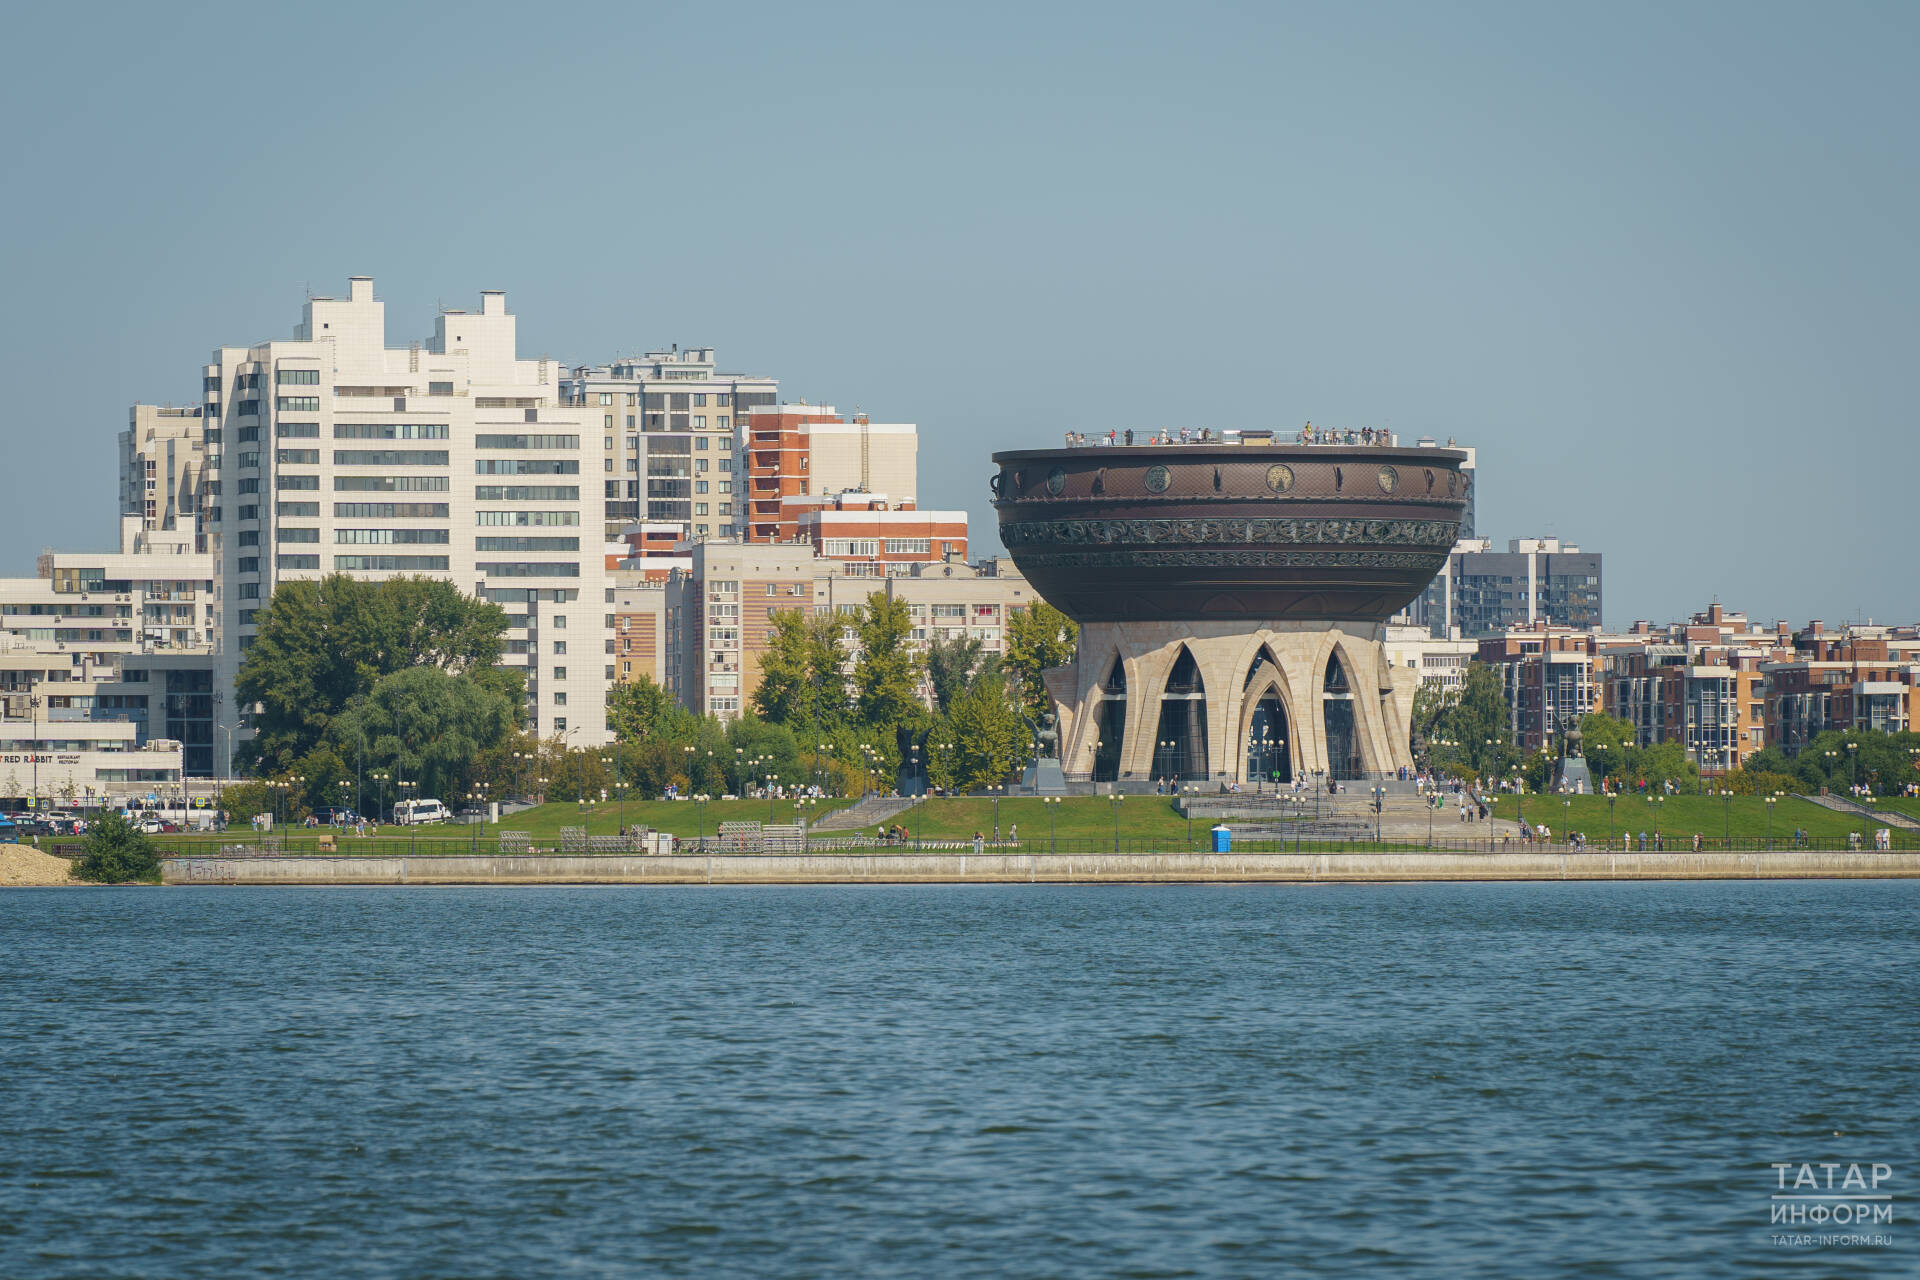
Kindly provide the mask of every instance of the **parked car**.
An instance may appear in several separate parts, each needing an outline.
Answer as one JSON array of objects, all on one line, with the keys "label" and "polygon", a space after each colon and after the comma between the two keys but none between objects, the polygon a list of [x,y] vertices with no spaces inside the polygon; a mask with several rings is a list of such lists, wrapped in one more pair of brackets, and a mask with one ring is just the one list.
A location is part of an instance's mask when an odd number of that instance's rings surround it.
[{"label": "parked car", "polygon": [[440,800],[433,798],[423,798],[397,802],[393,809],[393,820],[396,825],[416,825],[446,821],[450,815],[448,809]]}]

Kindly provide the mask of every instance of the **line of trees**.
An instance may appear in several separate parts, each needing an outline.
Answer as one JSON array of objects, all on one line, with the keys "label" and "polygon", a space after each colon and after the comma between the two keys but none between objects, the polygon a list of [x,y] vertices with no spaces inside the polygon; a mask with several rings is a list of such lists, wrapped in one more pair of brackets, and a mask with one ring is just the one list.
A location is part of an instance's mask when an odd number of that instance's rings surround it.
[{"label": "line of trees", "polygon": [[765,786],[818,786],[834,795],[890,788],[904,763],[920,762],[933,786],[964,791],[1006,780],[1024,765],[1032,748],[1028,717],[1046,708],[1042,670],[1069,660],[1078,634],[1073,622],[1042,602],[1010,614],[1004,662],[969,635],[916,646],[908,604],[878,591],[848,613],[808,617],[797,611],[774,613],[759,686],[747,713],[728,723],[693,714],[650,679],[617,684],[608,691],[607,720],[614,744],[583,749],[537,738],[523,727],[524,678],[501,665],[508,622],[504,610],[437,580],[413,577],[368,581],[339,574],[317,580],[282,583],[261,613],[235,685],[241,705],[257,704],[253,741],[236,753],[236,764],[257,778],[229,789],[223,808],[238,814],[273,811],[295,820],[324,805],[383,810],[403,794],[437,797],[456,808],[469,799],[540,795],[557,800],[659,794],[671,786],[688,793],[739,794]]}]

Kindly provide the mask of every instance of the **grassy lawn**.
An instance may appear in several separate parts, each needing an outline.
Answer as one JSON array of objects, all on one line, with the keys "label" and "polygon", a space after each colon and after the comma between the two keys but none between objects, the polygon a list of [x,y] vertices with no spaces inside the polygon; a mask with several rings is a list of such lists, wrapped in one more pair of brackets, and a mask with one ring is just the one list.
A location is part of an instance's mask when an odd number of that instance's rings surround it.
[{"label": "grassy lawn", "polygon": [[[1198,819],[1191,826],[1175,810],[1172,797],[1129,796],[1116,805],[1105,797],[1068,797],[1056,806],[1031,797],[1001,799],[998,818],[1003,839],[1016,827],[1024,848],[1093,851],[1113,848],[1117,808],[1121,848],[1134,851],[1205,848],[1210,824]],[[1714,796],[1680,795],[1653,804],[1639,797],[1622,797],[1613,805],[1616,835],[1660,832],[1671,849],[1697,832],[1716,843],[1726,830],[1737,841],[1763,842],[1768,834],[1768,808],[1759,797],[1735,797],[1725,806]],[[561,828],[583,824],[578,805],[553,803],[510,816],[504,822],[475,828],[462,824],[408,828],[383,827],[376,838],[335,834],[340,853],[417,852],[491,850],[501,831],[528,831],[536,846],[557,846]],[[714,835],[722,821],[768,821],[767,801],[635,801],[624,806],[624,823],[673,832],[676,836]],[[934,797],[895,819],[914,839],[967,842],[976,831],[991,839],[996,806],[991,799]],[[1557,837],[1578,830],[1599,846],[1609,835],[1609,804],[1605,797],[1525,797],[1524,812],[1530,823],[1548,822]],[[1830,845],[1852,831],[1869,832],[1874,825],[1866,818],[1834,812],[1791,797],[1774,806],[1772,832],[1776,846],[1785,847],[1797,827]],[[227,842],[252,843],[253,833],[245,829],[222,836],[165,836],[157,841],[164,850],[186,852]],[[590,805],[584,820],[594,835],[614,835],[623,817],[619,803]],[[314,851],[320,832],[294,827],[283,832],[287,852]],[[772,819],[783,824],[796,820],[793,801],[774,801]],[[814,819],[854,801],[834,798],[808,808]],[[1495,808],[1499,818],[1518,817],[1514,796],[1502,796]],[[1895,831],[1899,848],[1917,844],[1913,833]],[[1894,803],[1920,817],[1920,800]],[[1436,827],[1436,837],[1445,842],[1459,833]],[[1235,819],[1236,831],[1249,824]],[[1236,838],[1236,847],[1253,847]]]},{"label": "grassy lawn", "polygon": [[[1717,840],[1730,831],[1732,838],[1766,838],[1770,816],[1761,797],[1737,796],[1724,803],[1717,797],[1686,794],[1654,801],[1623,795],[1612,805],[1619,833],[1660,832],[1667,836],[1699,834]],[[1545,821],[1554,832],[1584,831],[1591,842],[1604,839],[1609,829],[1609,802],[1605,797],[1588,795],[1568,797],[1528,796],[1517,810],[1513,796],[1503,796],[1495,807],[1498,818],[1514,819],[1523,811],[1530,824]],[[1787,797],[1774,806],[1772,831],[1776,840],[1790,836],[1797,827],[1816,837],[1844,836],[1849,831],[1867,831],[1871,825],[1865,818],[1838,813],[1802,800]]]},{"label": "grassy lawn", "polygon": [[1890,809],[1916,820],[1920,820],[1920,798],[1904,797],[1891,799],[1877,799],[1872,806],[1877,809]]}]

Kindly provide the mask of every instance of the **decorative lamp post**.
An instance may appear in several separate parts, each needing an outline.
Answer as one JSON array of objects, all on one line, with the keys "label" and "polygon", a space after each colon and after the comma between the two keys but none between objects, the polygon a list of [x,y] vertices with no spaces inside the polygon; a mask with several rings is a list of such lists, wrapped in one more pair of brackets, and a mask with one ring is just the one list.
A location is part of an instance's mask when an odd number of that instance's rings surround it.
[{"label": "decorative lamp post", "polygon": [[1109,793],[1110,808],[1113,816],[1114,832],[1114,850],[1117,855],[1120,850],[1119,819],[1120,809],[1123,797],[1119,792]]},{"label": "decorative lamp post", "polygon": [[1776,792],[1763,798],[1768,818],[1768,824],[1767,847],[1770,852],[1773,848],[1773,824],[1775,807],[1781,792]]},{"label": "decorative lamp post", "polygon": [[999,815],[1000,811],[1000,799],[1005,790],[1004,784],[990,784],[986,789],[991,797],[993,804],[993,838],[996,844],[1000,841],[1001,834]]},{"label": "decorative lamp post", "polygon": [[1057,816],[1058,808],[1062,798],[1058,796],[1043,797],[1043,805],[1047,806],[1050,821],[1049,844],[1049,850],[1052,854],[1057,851]]}]

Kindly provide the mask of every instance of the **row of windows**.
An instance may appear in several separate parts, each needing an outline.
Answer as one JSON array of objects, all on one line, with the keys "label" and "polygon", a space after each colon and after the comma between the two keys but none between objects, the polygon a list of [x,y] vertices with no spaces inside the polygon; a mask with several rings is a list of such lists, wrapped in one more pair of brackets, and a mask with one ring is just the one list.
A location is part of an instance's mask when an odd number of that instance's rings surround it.
[{"label": "row of windows", "polygon": [[283,554],[276,557],[276,564],[281,569],[292,569],[296,570],[307,569],[317,570],[319,566],[319,556],[311,554]]},{"label": "row of windows", "polygon": [[[318,465],[320,461],[319,451],[315,449],[296,449],[282,448],[277,451],[277,462],[281,464],[300,465]],[[247,464],[243,461],[242,466]]]},{"label": "row of windows", "polygon": [[283,528],[279,534],[281,542],[298,543],[317,543],[319,539],[319,529],[310,527]]},{"label": "row of windows", "polygon": [[335,465],[368,466],[446,466],[449,461],[449,452],[444,450],[335,450],[333,460]]},{"label": "row of windows", "polygon": [[478,562],[475,567],[480,573],[496,577],[521,576],[546,577],[579,577],[578,563],[487,562]]},{"label": "row of windows", "polygon": [[449,531],[443,528],[435,529],[336,529],[334,540],[336,544],[447,544],[451,541]]},{"label": "row of windows", "polygon": [[[284,518],[316,518],[320,515],[318,502],[283,501],[276,505],[277,516]],[[256,518],[257,508],[242,507],[238,510],[241,520]]]},{"label": "row of windows", "polygon": [[[319,438],[319,424],[315,422],[295,422],[281,421],[276,424],[275,431],[276,436],[282,438]],[[241,443],[247,442],[247,433],[252,432],[252,439],[258,439],[258,427],[242,427],[239,433]]]},{"label": "row of windows", "polygon": [[[318,396],[282,396],[276,398],[276,410],[281,413],[290,412],[317,412],[320,406]],[[244,404],[241,411],[246,412]]]},{"label": "row of windows", "polygon": [[482,459],[475,462],[476,474],[489,475],[576,475],[580,473],[580,461],[569,459]]},{"label": "row of windows", "polygon": [[530,552],[579,551],[579,537],[477,537],[475,545],[477,551],[504,552]]},{"label": "row of windows", "polygon": [[298,369],[282,369],[277,371],[276,380],[277,384],[282,386],[295,385],[319,385],[319,371],[315,369],[310,370]]},{"label": "row of windows", "polygon": [[580,494],[578,486],[498,486],[480,485],[475,488],[475,499],[482,501],[578,501]]},{"label": "row of windows", "polygon": [[335,491],[407,492],[446,492],[450,490],[450,478],[446,476],[411,476],[389,477],[365,476],[335,476],[333,486]]},{"label": "row of windows", "polygon": [[481,434],[476,436],[475,444],[478,449],[547,449],[578,450],[580,437],[576,434]]},{"label": "row of windows", "polygon": [[478,511],[476,515],[476,524],[483,526],[572,526],[579,524],[579,514],[574,511]]},{"label": "row of windows", "polygon": [[449,566],[449,558],[445,556],[391,555],[335,555],[334,560],[335,570],[407,570],[446,571]]},{"label": "row of windows", "polygon": [[433,423],[410,424],[402,423],[372,423],[368,424],[335,424],[332,435],[337,439],[417,440],[445,440],[449,438],[449,424]]},{"label": "row of windows", "polygon": [[449,505],[445,503],[367,503],[350,502],[334,504],[333,513],[336,518],[447,518],[449,514]]}]

